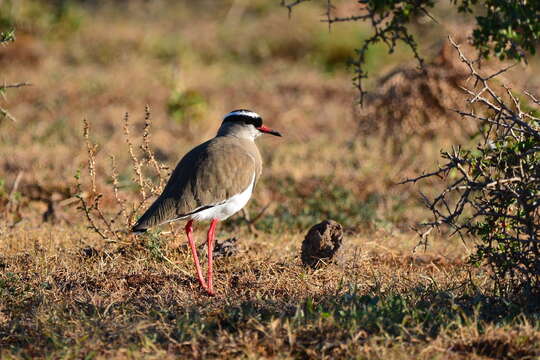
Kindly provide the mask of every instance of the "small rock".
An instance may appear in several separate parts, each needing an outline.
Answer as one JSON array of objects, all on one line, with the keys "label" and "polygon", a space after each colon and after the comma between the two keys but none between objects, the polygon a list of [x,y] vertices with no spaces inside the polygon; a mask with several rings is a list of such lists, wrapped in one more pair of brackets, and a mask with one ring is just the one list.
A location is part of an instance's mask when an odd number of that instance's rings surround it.
[{"label": "small rock", "polygon": [[230,257],[236,255],[238,252],[237,243],[236,245],[237,239],[238,238],[234,237],[225,240],[221,242],[220,241],[216,241],[213,251],[213,256],[216,257]]},{"label": "small rock", "polygon": [[312,227],[307,234],[302,244],[301,260],[305,266],[309,266],[315,269],[329,263],[336,258],[343,239],[343,227],[338,223],[332,220],[326,220]]},{"label": "small rock", "polygon": [[89,245],[81,250],[81,255],[86,258],[89,258],[94,257],[99,255],[99,251]]},{"label": "small rock", "polygon": [[[213,258],[226,257],[232,257],[238,253],[237,238],[233,237],[222,241],[216,239],[214,244],[213,253]],[[199,245],[200,252],[206,248],[206,243],[203,243]]]}]

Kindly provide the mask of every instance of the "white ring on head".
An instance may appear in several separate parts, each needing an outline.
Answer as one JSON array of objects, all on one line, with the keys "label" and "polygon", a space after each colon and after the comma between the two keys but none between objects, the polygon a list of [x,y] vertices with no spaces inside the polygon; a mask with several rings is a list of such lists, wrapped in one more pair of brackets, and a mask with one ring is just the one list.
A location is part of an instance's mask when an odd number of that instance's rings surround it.
[{"label": "white ring on head", "polygon": [[232,116],[240,115],[241,116],[247,116],[253,118],[260,118],[260,115],[254,112],[245,110],[241,110],[239,111],[233,111],[227,114],[223,119],[224,120],[229,117]]}]

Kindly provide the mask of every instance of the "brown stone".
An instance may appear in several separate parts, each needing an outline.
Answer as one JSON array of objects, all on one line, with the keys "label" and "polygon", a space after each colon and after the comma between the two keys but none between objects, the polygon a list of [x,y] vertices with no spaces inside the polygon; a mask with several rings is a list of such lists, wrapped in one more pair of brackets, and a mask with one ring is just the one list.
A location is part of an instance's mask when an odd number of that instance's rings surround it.
[{"label": "brown stone", "polygon": [[343,227],[338,223],[332,220],[326,220],[312,227],[307,234],[302,244],[301,258],[304,265],[313,268],[319,268],[335,260],[343,240]]}]

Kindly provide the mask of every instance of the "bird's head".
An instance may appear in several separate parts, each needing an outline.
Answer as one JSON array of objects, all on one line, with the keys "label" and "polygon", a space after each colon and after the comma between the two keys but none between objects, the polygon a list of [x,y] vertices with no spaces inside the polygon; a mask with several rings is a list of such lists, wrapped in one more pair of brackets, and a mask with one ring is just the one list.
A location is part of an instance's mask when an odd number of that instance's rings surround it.
[{"label": "bird's head", "polygon": [[218,135],[232,135],[253,140],[263,134],[268,134],[276,136],[282,136],[280,133],[265,126],[260,115],[252,111],[244,109],[237,109],[239,110],[234,110],[224,116],[222,124],[218,132]]}]

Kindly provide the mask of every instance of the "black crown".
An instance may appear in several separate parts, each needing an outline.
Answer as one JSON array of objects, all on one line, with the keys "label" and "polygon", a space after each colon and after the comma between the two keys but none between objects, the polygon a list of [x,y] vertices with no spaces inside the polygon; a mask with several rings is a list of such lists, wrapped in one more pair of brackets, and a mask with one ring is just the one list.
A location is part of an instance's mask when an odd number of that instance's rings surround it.
[{"label": "black crown", "polygon": [[[243,109],[237,109],[232,111],[224,118],[223,122],[240,122],[244,124],[252,124],[257,128],[262,126],[262,118],[251,110]],[[242,115],[242,112],[247,113]]]}]

